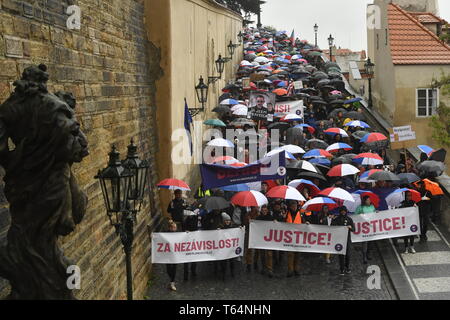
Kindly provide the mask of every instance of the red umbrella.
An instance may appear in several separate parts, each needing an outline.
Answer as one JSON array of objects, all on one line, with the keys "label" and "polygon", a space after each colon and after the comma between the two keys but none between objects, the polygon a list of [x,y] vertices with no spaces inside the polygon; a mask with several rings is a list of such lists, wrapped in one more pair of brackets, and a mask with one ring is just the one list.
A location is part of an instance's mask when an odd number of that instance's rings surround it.
[{"label": "red umbrella", "polygon": [[168,179],[166,179],[158,183],[157,187],[171,190],[175,190],[179,189],[185,191],[189,191],[191,190],[189,186],[184,181],[176,179],[170,178]]},{"label": "red umbrella", "polygon": [[318,197],[312,199],[308,201],[303,205],[302,209],[316,212],[322,210],[323,206],[327,206],[331,210],[332,210],[339,206],[336,202],[331,199],[324,197]]},{"label": "red umbrella", "polygon": [[363,138],[362,137],[360,141],[366,143],[374,142],[379,141],[387,140],[387,137],[380,133],[368,133]]},{"label": "red umbrella", "polygon": [[243,191],[236,194],[231,198],[231,203],[232,203],[239,206],[246,207],[259,207],[265,204],[268,204],[268,201],[266,197],[261,193],[260,192],[251,190],[252,191]]}]

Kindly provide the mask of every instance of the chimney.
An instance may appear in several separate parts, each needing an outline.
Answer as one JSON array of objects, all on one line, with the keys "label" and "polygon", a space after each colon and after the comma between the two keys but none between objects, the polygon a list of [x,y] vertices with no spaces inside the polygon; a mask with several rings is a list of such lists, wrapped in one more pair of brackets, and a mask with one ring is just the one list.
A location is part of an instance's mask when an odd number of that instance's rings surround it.
[{"label": "chimney", "polygon": [[392,0],[392,3],[394,3],[398,5],[402,8],[407,11],[418,12],[430,12],[438,16],[439,16],[439,11],[438,0]]}]

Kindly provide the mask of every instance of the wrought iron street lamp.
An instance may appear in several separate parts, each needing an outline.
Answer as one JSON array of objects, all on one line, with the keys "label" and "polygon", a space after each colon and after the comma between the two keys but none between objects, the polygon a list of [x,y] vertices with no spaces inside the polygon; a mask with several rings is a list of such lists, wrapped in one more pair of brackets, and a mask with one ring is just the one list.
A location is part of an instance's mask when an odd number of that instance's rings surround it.
[{"label": "wrought iron street lamp", "polygon": [[208,79],[208,85],[214,83],[220,79],[221,79],[222,75],[224,71],[225,63],[226,63],[225,58],[224,60],[220,54],[219,55],[218,59],[215,62],[216,70],[219,74],[219,76],[209,76]]},{"label": "wrought iron street lamp", "polygon": [[134,174],[131,170],[123,166],[119,158],[120,155],[113,144],[112,150],[109,154],[109,162],[107,167],[99,171],[95,178],[99,179],[108,217],[112,226],[116,228],[116,233],[120,236],[126,257],[127,287],[127,294],[128,300],[133,300],[131,261],[131,251],[133,240],[133,222],[136,214],[135,210],[131,208],[129,201],[130,189],[131,181]]},{"label": "wrought iron street lamp", "polygon": [[241,30],[238,35],[239,43],[240,45],[241,43],[242,45],[244,36]]},{"label": "wrought iron street lamp", "polygon": [[204,83],[204,80],[202,76],[200,76],[198,85],[195,88],[198,101],[201,105],[201,108],[189,108],[189,110],[192,116],[193,117],[202,112],[205,110],[205,104],[207,103],[209,86],[208,85]]},{"label": "wrought iron street lamp", "polygon": [[228,51],[231,57],[232,58],[234,54],[235,50],[235,47],[231,40],[230,39],[229,45],[226,47],[228,47]]},{"label": "wrought iron street lamp", "polygon": [[318,28],[319,28],[317,24],[317,22],[314,26],[315,38],[315,48],[317,48],[318,44],[318,37],[317,39],[318,33]]},{"label": "wrought iron street lamp", "polygon": [[328,39],[329,46],[330,50],[330,61],[334,61],[332,59],[332,49],[334,41],[334,39],[330,33],[330,35]]},{"label": "wrought iron street lamp", "polygon": [[365,66],[365,70],[368,78],[369,84],[369,99],[368,104],[370,109],[371,108],[373,107],[372,94],[372,87],[371,82],[374,77],[374,70],[375,64],[372,63],[370,58],[368,58],[364,66]]}]

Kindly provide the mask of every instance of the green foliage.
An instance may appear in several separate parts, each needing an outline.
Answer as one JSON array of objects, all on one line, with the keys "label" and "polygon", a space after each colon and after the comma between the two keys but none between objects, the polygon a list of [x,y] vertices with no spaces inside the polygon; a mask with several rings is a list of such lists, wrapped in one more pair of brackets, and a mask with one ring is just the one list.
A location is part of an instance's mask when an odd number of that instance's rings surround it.
[{"label": "green foliage", "polygon": [[[437,110],[437,115],[432,116],[429,126],[433,129],[433,139],[440,144],[445,147],[450,147],[450,108],[442,100]],[[439,80],[433,78],[432,84],[432,88],[440,88],[440,93],[444,96],[450,97],[450,74],[446,75],[443,72]]]}]

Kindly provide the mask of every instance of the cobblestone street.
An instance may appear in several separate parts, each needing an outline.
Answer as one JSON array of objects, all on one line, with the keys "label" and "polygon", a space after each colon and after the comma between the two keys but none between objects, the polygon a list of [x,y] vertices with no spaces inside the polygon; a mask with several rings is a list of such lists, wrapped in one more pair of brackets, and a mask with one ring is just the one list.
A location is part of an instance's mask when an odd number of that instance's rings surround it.
[{"label": "cobblestone street", "polygon": [[[322,254],[301,254],[301,275],[298,277],[286,278],[286,254],[280,265],[274,267],[275,277],[271,279],[260,272],[247,273],[243,264],[236,262],[236,275],[234,280],[227,274],[226,281],[214,278],[214,270],[212,264],[205,262],[199,264],[196,279],[183,282],[183,265],[177,266],[177,291],[173,292],[168,289],[168,277],[163,264],[153,264],[154,275],[148,291],[147,299],[154,300],[188,299],[197,300],[326,300],[330,299],[349,300],[388,300],[397,299],[391,286],[384,267],[380,261],[380,257],[375,247],[372,251],[372,259],[368,265],[363,265],[360,250],[360,245],[353,245],[353,253],[351,265],[352,273],[344,276],[339,276],[339,262],[338,257],[334,256],[330,265],[326,265]],[[381,268],[381,290],[369,290],[366,283],[369,276],[366,272],[367,268],[370,264],[377,265]]]}]

